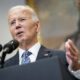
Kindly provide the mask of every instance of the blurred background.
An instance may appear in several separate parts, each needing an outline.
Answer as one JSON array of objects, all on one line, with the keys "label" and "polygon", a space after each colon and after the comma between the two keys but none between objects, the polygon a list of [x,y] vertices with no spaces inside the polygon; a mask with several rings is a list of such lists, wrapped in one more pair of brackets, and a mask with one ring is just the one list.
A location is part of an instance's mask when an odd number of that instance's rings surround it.
[{"label": "blurred background", "polygon": [[59,49],[61,45],[64,41],[64,39],[67,35],[71,34],[76,31],[78,27],[77,25],[79,18],[79,10],[77,5],[76,7],[76,3],[75,0],[0,0],[0,43],[3,44],[4,44],[12,39],[10,34],[8,28],[7,13],[9,9],[13,6],[18,5],[27,5],[25,4],[29,5],[34,8],[38,15],[40,19],[41,23],[41,31],[39,37],[39,41],[42,41],[40,42],[49,48],[52,48]]}]

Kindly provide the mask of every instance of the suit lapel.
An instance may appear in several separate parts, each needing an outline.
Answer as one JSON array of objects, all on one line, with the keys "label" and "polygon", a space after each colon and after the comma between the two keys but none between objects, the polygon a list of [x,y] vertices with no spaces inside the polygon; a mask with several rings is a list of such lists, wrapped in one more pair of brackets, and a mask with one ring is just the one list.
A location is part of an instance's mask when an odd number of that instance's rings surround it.
[{"label": "suit lapel", "polygon": [[6,67],[16,65],[20,64],[19,63],[19,56],[18,51],[14,56],[5,62],[4,66]]},{"label": "suit lapel", "polygon": [[66,61],[65,52],[63,51],[58,50],[54,50],[48,49],[43,46],[42,45],[40,49],[36,60],[47,58],[48,58],[56,56],[62,61],[64,65],[68,66],[67,62]]},{"label": "suit lapel", "polygon": [[15,64],[19,64],[19,53],[18,50],[14,58],[15,62],[14,60]]},{"label": "suit lapel", "polygon": [[41,45],[41,48],[40,49],[36,60],[42,59],[45,58],[53,56],[52,55],[50,50]]},{"label": "suit lapel", "polygon": [[[40,49],[36,60],[37,60],[49,57],[52,56],[50,54],[50,50],[41,45],[41,48]],[[15,63],[12,63],[12,65],[16,65],[19,64],[19,51],[17,51],[16,55],[12,58],[10,59],[12,60],[8,60]]]}]

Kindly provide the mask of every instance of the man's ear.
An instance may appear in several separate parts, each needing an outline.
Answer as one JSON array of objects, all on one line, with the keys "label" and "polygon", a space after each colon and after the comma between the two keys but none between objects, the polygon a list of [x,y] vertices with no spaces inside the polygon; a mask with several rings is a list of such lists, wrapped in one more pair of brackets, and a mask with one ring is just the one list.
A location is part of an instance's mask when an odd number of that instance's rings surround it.
[{"label": "man's ear", "polygon": [[38,21],[37,20],[36,25],[37,31],[36,29],[37,33],[40,32],[40,22]]}]

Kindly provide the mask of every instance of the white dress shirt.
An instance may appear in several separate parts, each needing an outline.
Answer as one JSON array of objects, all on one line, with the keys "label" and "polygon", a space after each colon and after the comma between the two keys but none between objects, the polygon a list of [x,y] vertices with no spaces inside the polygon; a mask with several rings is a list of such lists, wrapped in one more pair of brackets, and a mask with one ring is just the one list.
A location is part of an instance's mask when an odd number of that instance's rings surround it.
[{"label": "white dress shirt", "polygon": [[[39,42],[37,43],[31,47],[28,51],[30,51],[32,53],[29,57],[31,62],[35,62],[40,48],[41,46],[41,44]],[[21,57],[23,53],[24,52],[26,51],[20,48],[19,49],[19,65],[21,65],[22,58]]]}]

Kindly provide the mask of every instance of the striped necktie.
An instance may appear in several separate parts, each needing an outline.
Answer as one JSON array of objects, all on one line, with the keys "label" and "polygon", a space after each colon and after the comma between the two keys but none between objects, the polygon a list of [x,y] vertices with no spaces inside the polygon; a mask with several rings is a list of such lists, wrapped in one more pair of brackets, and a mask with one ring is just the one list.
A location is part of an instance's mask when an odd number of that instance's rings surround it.
[{"label": "striped necktie", "polygon": [[27,51],[23,52],[23,53],[21,57],[22,58],[21,65],[23,64],[27,64],[30,63],[30,58],[29,57],[32,53],[28,51]]}]

